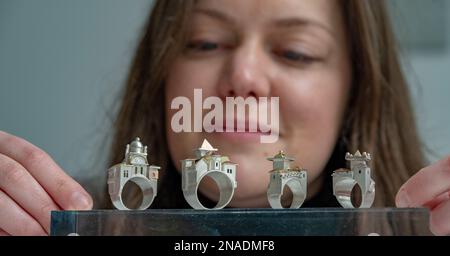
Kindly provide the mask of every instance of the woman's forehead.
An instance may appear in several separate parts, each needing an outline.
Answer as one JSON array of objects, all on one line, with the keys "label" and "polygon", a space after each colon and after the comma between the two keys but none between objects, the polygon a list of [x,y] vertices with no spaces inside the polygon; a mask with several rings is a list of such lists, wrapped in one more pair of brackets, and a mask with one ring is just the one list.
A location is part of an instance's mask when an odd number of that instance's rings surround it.
[{"label": "woman's forehead", "polygon": [[298,28],[303,29],[307,28],[322,34],[327,34],[334,40],[340,40],[345,37],[345,29],[341,9],[337,1],[333,0],[247,0],[201,0],[196,3],[194,10],[194,16],[195,24],[200,25],[207,25],[212,23],[224,25],[244,31],[248,29],[252,30],[273,31],[280,29],[294,29]]},{"label": "woman's forehead", "polygon": [[200,0],[196,2],[196,10],[208,10],[223,14],[232,19],[237,20],[241,20],[245,18],[256,22],[261,19],[280,19],[286,17],[297,17],[299,16],[307,18],[316,19],[325,22],[331,21],[336,14],[340,14],[340,8],[338,8],[338,2],[334,0],[260,0]]}]

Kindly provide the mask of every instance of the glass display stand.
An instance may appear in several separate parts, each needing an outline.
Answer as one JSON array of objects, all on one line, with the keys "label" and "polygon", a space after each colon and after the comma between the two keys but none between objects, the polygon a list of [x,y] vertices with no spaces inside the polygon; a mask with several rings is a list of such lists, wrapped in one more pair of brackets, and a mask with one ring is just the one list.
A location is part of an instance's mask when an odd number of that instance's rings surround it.
[{"label": "glass display stand", "polygon": [[181,209],[172,210],[152,209],[140,211],[97,210],[91,211],[53,211],[51,215],[51,235],[58,236],[76,235],[87,236],[120,235],[133,236],[137,235],[174,236],[217,236],[221,235],[232,236],[301,236],[305,235],[322,236],[337,236],[398,235],[402,236],[419,235],[431,235],[429,228],[429,213],[427,209],[421,208],[381,208],[359,209],[325,208],[301,208],[299,209],[239,209],[205,210]]}]

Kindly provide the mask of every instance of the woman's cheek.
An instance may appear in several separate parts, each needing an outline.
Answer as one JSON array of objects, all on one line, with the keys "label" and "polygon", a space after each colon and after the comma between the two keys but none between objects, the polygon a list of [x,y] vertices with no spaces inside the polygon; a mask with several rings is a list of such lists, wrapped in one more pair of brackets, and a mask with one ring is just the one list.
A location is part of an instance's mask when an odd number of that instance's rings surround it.
[{"label": "woman's cheek", "polygon": [[290,82],[284,80],[284,85],[278,88],[286,88],[283,90],[280,89],[280,105],[287,110],[285,114],[289,116],[292,121],[300,124],[315,126],[319,128],[325,126],[330,129],[339,127],[346,101],[346,94],[348,90],[346,84],[346,80],[332,72],[321,71],[323,72],[313,72],[302,75],[298,75],[297,79],[291,79]]},{"label": "woman's cheek", "polygon": [[[318,162],[326,162],[325,160],[331,153],[337,140],[346,98],[341,84],[323,75],[318,75],[313,77],[300,77],[296,80],[279,87],[278,92],[280,96],[280,110],[283,122],[285,134],[285,141],[292,144],[291,149],[304,151],[303,156],[299,156],[299,159],[316,159],[315,163],[304,163],[314,169],[324,167]],[[280,90],[284,88],[287,90]]]},{"label": "woman's cheek", "polygon": [[202,89],[204,95],[214,95],[217,83],[218,83],[222,65],[222,61],[220,59],[212,60],[195,60],[183,58],[179,58],[179,60],[175,61],[169,70],[169,74],[167,82],[168,95],[185,96],[193,99],[194,89]]}]

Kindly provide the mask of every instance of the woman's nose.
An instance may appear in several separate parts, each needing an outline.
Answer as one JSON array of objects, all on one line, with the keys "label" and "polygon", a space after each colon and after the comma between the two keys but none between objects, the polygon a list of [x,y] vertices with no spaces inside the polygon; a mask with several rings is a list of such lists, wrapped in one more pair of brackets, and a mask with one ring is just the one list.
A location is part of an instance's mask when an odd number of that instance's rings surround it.
[{"label": "woman's nose", "polygon": [[270,95],[269,63],[267,62],[263,47],[258,46],[257,42],[252,42],[237,48],[231,53],[224,69],[219,87],[220,95],[223,97],[236,97],[240,96],[245,98],[248,97],[262,97]]}]

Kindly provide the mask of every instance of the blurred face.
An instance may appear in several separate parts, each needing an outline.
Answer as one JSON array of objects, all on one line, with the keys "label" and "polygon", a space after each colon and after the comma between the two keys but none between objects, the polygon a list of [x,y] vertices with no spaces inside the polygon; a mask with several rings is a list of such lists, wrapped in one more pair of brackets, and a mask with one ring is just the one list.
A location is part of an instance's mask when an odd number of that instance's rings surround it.
[{"label": "blurred face", "polygon": [[[166,84],[166,122],[168,143],[172,160],[179,169],[180,160],[193,157],[193,149],[198,148],[205,137],[214,147],[219,149],[218,154],[229,156],[231,161],[237,163],[237,189],[229,207],[269,207],[266,195],[272,163],[265,158],[274,156],[280,149],[296,161],[292,164],[308,169],[308,197],[314,196],[321,188],[323,178],[321,174],[333,150],[337,140],[351,82],[350,77],[351,72],[344,25],[337,1],[323,0],[215,0],[203,1],[199,0],[191,19],[188,42],[184,51],[172,64]],[[262,133],[246,132],[174,132],[171,128],[171,119],[178,110],[171,110],[171,101],[178,96],[185,96],[194,104],[194,88],[202,89],[202,97],[216,96],[225,101],[226,97],[253,97],[257,100],[261,97],[279,97],[279,139],[273,143],[261,143],[258,137]],[[200,184],[200,192],[212,200],[218,200],[218,191],[214,181],[206,180]],[[203,110],[205,116],[209,110]],[[247,121],[257,117],[248,117]]]}]

